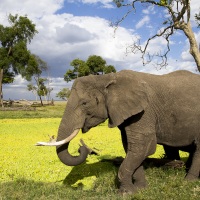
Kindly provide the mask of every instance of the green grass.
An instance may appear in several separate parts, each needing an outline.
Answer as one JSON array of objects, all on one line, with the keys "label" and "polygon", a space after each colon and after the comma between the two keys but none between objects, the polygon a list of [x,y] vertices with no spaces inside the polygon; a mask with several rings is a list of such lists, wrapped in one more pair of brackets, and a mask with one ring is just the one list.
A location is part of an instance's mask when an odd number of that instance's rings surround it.
[{"label": "green grass", "polygon": [[[48,135],[56,135],[61,118],[60,117],[54,118],[54,112],[63,113],[64,105],[57,105],[53,107],[46,107],[40,109],[47,109],[48,117],[42,118],[43,112],[39,112],[40,119],[32,114],[32,118],[26,118],[22,111],[14,113],[10,118],[8,113],[7,116],[8,118],[0,120],[0,200],[21,199],[39,200],[48,199],[62,200],[71,199],[81,199],[85,200],[90,199],[123,199],[117,194],[116,178],[118,169],[109,162],[102,162],[103,159],[107,159],[125,155],[121,143],[119,131],[117,128],[109,129],[106,123],[92,129],[88,133],[84,134],[79,133],[78,137],[75,138],[70,145],[70,152],[75,155],[79,146],[79,141],[81,137],[89,147],[98,149],[100,155],[96,156],[92,155],[88,157],[86,162],[78,166],[72,167],[63,165],[58,159],[55,151],[55,147],[37,147],[33,145],[38,141],[48,141]],[[134,199],[142,200],[156,199],[177,200],[199,199],[200,193],[200,181],[194,182],[187,182],[183,180],[185,173],[184,169],[173,169],[157,168],[150,165],[145,170],[146,176],[148,183],[148,188],[134,195]],[[158,146],[156,153],[153,157],[161,157],[163,154],[163,148]],[[122,198],[124,199],[133,199],[133,196],[129,196]],[[187,155],[182,153],[182,158]],[[15,118],[11,117],[15,114]]]},{"label": "green grass", "polygon": [[4,119],[8,118],[11,119],[28,118],[61,118],[63,114],[65,106],[66,106],[66,102],[62,102],[57,101],[59,102],[55,102],[55,106],[49,106],[47,105],[43,106],[39,106],[35,107],[36,109],[37,110],[32,110],[28,111],[24,110],[18,111],[8,111],[10,110],[4,111],[0,111],[0,119]]}]

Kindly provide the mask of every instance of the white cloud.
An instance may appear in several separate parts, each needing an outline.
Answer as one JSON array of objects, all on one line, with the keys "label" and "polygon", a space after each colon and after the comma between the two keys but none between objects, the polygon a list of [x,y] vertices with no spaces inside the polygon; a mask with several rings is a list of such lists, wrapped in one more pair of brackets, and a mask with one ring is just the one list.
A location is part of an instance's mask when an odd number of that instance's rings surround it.
[{"label": "white cloud", "polygon": [[137,23],[135,27],[136,27],[136,29],[142,28],[143,26],[148,24],[150,20],[149,16],[145,15],[147,16],[145,16]]},{"label": "white cloud", "polygon": [[190,53],[188,52],[190,51],[184,51],[183,53],[182,51],[181,57],[183,61],[190,61],[190,62],[194,60],[194,59]]},{"label": "white cloud", "polygon": [[82,2],[84,4],[95,4],[99,3],[102,4],[102,7],[107,8],[113,8],[114,7],[113,0],[67,0],[68,2],[73,3]]},{"label": "white cloud", "polygon": [[[109,22],[103,18],[95,17],[83,17],[75,16],[67,14],[62,14],[60,15],[53,15],[41,18],[37,24],[39,28],[39,34],[35,37],[30,46],[31,51],[36,54],[40,54],[41,58],[50,63],[51,67],[51,74],[54,76],[63,76],[63,75],[69,67],[70,62],[77,57],[81,59],[86,60],[89,55],[99,55],[111,62],[107,64],[117,63],[117,61],[129,59],[125,55],[126,46],[132,42],[134,36],[133,32],[121,27],[118,28],[115,34],[113,28],[109,26]],[[132,56],[132,60],[134,61],[135,56]]]},{"label": "white cloud", "polygon": [[[135,54],[131,53],[125,56],[126,47],[131,44],[135,38],[141,38],[136,32],[120,27],[119,27],[114,35],[114,28],[109,26],[109,21],[102,18],[89,16],[77,16],[67,13],[58,14],[58,10],[62,8],[64,0],[44,0],[39,2],[34,0],[28,0],[24,1],[18,0],[1,0],[0,15],[0,24],[7,25],[7,16],[9,13],[23,15],[28,14],[28,18],[34,22],[39,33],[34,38],[29,47],[32,53],[34,53],[41,57],[51,67],[49,72],[52,79],[51,85],[54,89],[53,92],[54,96],[62,87],[70,87],[71,83],[67,83],[63,80],[63,76],[66,71],[70,67],[69,64],[73,59],[78,58],[85,60],[87,59],[89,55],[99,55],[106,59],[107,63],[115,66],[117,70],[126,69],[131,69],[139,71],[143,70],[144,71],[154,73],[165,73],[177,69],[184,69],[186,58],[183,52],[182,56],[183,56],[179,63],[169,58],[169,65],[166,70],[157,71],[155,67],[150,66],[142,67],[141,54]],[[4,92],[5,98],[9,98],[11,94],[15,97],[23,98],[28,94],[32,95],[26,89],[27,82],[17,75],[16,80],[13,84],[4,86]],[[161,50],[165,48],[166,43],[160,39],[153,41],[149,50]],[[94,0],[83,0],[80,2],[90,4],[100,3],[104,6],[108,6],[112,5],[112,0],[106,0],[102,1]],[[144,25],[149,25],[150,17],[145,15],[143,19],[136,24],[136,28],[141,30]],[[155,11],[148,8],[148,11],[142,11],[147,14]],[[194,65],[188,59],[187,64],[189,67]],[[200,33],[195,36],[200,37]],[[185,50],[186,52],[188,49],[188,45]],[[197,0],[193,0],[198,4]]]},{"label": "white cloud", "polygon": [[83,28],[79,27],[79,26],[67,23],[62,27],[60,27],[56,28],[57,36],[57,41],[62,44],[67,43],[72,43],[70,44],[76,43],[85,42],[90,40],[95,37],[89,32]]},{"label": "white cloud", "polygon": [[7,101],[10,97],[13,101],[13,99],[27,99],[27,97],[30,97],[30,99],[34,99],[34,95],[33,97],[30,91],[30,94],[28,90],[27,91],[27,86],[28,82],[23,79],[22,79],[20,75],[19,75],[15,77],[15,79],[14,83],[10,84],[3,85],[3,91],[4,99],[7,99]]},{"label": "white cloud", "polygon": [[44,0],[40,1],[28,0],[24,1],[18,0],[12,1],[14,0],[1,0],[0,13],[0,23],[5,22],[3,23],[7,23],[7,16],[4,15],[6,14],[8,15],[9,13],[23,15],[28,14],[28,17],[35,21],[35,20],[40,18],[46,15],[52,14],[59,10],[63,6],[64,0]]},{"label": "white cloud", "polygon": [[196,13],[197,15],[199,12],[200,7],[200,3],[199,0],[193,0],[190,2],[191,10],[191,20],[194,21],[194,17]]},{"label": "white cloud", "polygon": [[[109,26],[109,21],[98,17],[75,16],[71,14],[55,14],[56,10],[50,9],[52,13],[48,12],[44,14],[42,11],[47,7],[44,3],[40,8],[41,13],[32,13],[31,7],[36,7],[38,2],[32,1],[31,6],[24,8],[24,13],[28,13],[28,17],[33,20],[39,33],[34,38],[29,47],[32,53],[39,55],[50,67],[50,76],[52,76],[53,81],[51,84],[54,89],[53,94],[55,95],[62,87],[66,87],[67,83],[63,80],[63,76],[67,69],[69,69],[69,64],[73,59],[78,58],[85,60],[87,59],[89,55],[99,55],[106,59],[108,64],[112,64],[119,70],[123,68],[134,68],[138,66],[134,63],[138,64],[140,59],[138,55],[125,55],[125,48],[130,41],[132,41],[133,35],[132,31],[119,27],[115,35],[114,33],[114,29]],[[4,94],[5,98],[21,96],[18,98],[26,98],[23,96],[29,94],[31,98],[31,92],[29,93],[26,88],[27,82],[23,80],[20,76],[17,76],[15,81],[13,84],[4,86]],[[54,0],[55,5],[51,4],[52,0],[49,5],[53,8],[57,6],[58,10],[61,4]],[[10,8],[7,12],[13,14],[18,12],[16,10]],[[16,88],[16,90],[11,93],[12,88]],[[1,16],[6,13],[0,12]],[[0,23],[6,24],[2,20]],[[9,7],[9,3],[8,5],[4,7]]]},{"label": "white cloud", "polygon": [[155,14],[156,14],[154,7],[155,9],[155,7],[151,5],[149,6],[141,11],[143,12],[142,13],[147,15],[150,14],[148,15],[152,14],[150,15]]},{"label": "white cloud", "polygon": [[[7,100],[10,98],[13,100],[22,99],[33,100],[35,99],[35,95],[30,91],[27,90],[27,86],[30,82],[23,80],[19,74],[18,76],[16,76],[14,83],[7,85],[3,85],[3,89],[4,99],[8,99]],[[51,99],[52,97],[55,101],[57,98],[55,98],[57,93],[64,87],[71,88],[72,84],[72,82],[66,83],[63,78],[59,77],[57,78],[51,78],[51,81],[49,85],[53,90],[51,93]],[[31,83],[35,85],[35,82],[34,81]]]}]

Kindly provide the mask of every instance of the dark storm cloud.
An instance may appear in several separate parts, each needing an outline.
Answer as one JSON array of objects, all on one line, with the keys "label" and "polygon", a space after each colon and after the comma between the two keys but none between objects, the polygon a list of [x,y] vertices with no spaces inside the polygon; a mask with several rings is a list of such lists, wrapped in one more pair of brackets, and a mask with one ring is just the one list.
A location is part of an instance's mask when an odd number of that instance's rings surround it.
[{"label": "dark storm cloud", "polygon": [[65,24],[65,26],[64,27],[60,27],[56,28],[57,37],[57,41],[60,43],[73,43],[71,44],[82,42],[88,41],[94,38],[94,35],[92,34],[88,31],[83,28],[79,27],[79,26],[71,24]]}]

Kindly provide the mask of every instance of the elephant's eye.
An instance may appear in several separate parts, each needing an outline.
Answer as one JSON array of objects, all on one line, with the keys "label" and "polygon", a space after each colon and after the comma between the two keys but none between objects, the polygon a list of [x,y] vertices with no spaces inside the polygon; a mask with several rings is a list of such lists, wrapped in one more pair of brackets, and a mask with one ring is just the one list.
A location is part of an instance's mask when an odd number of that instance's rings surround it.
[{"label": "elephant's eye", "polygon": [[86,101],[82,101],[81,104],[82,106],[86,106],[87,104],[87,102]]},{"label": "elephant's eye", "polygon": [[85,105],[83,106],[87,105],[87,102],[83,102],[82,105]]}]

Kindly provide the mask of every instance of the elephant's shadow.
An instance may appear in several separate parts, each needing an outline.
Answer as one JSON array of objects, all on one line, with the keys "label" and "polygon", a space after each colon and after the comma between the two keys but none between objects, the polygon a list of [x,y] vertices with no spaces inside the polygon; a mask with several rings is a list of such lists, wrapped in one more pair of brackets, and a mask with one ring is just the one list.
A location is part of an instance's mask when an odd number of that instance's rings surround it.
[{"label": "elephant's shadow", "polygon": [[[111,159],[103,159],[98,162],[90,164],[86,163],[86,162],[80,165],[74,167],[71,171],[66,177],[63,182],[65,185],[70,187],[79,180],[83,179],[86,177],[95,176],[98,178],[106,174],[107,173],[113,172],[113,180],[115,180],[115,184],[118,185],[118,183],[116,179],[117,175],[118,169],[123,159],[122,157],[117,157],[119,158]],[[144,167],[145,169],[157,167],[155,168],[162,168],[163,170],[167,167],[174,168],[180,168],[184,167],[185,162],[181,161],[172,162],[166,159],[157,159],[147,158],[144,162]],[[186,159],[187,158],[183,159],[186,160]]]},{"label": "elephant's shadow", "polygon": [[113,163],[109,162],[104,162],[100,161],[98,162],[89,164],[86,162],[80,165],[73,167],[73,168],[69,174],[66,177],[63,182],[65,185],[70,187],[79,180],[83,179],[86,177],[95,176],[98,178],[108,173],[112,172],[113,174],[113,179],[116,177],[118,169],[118,166],[113,165]]}]

